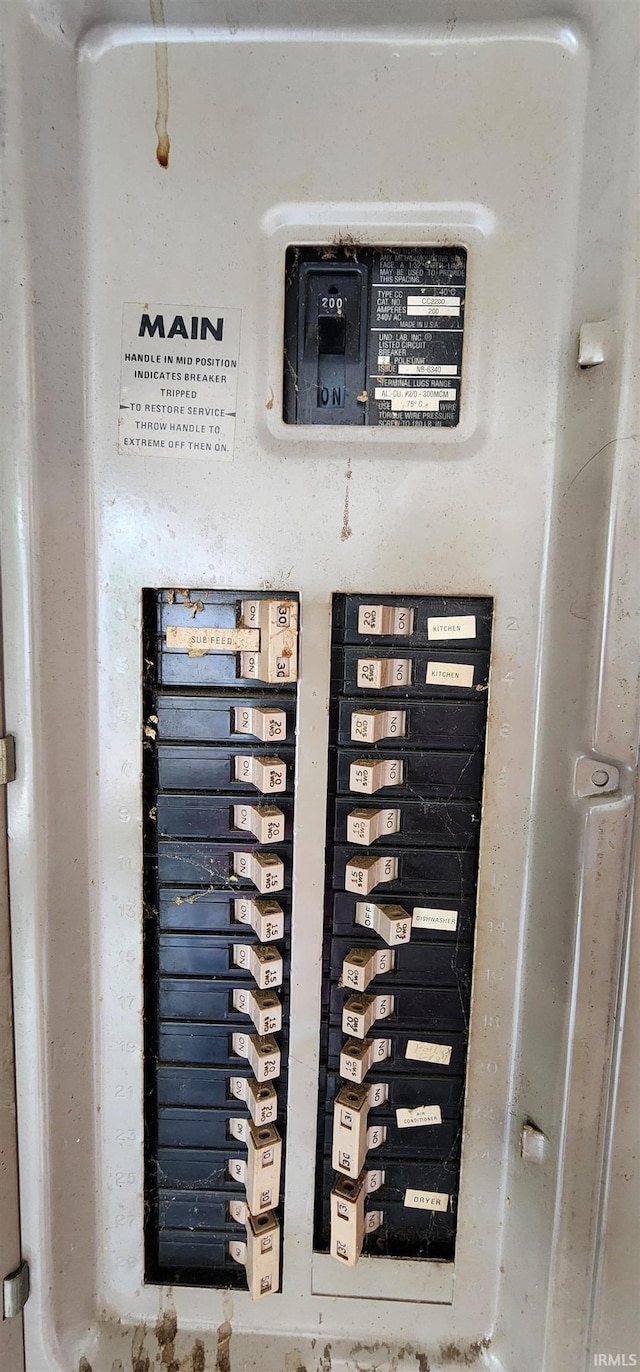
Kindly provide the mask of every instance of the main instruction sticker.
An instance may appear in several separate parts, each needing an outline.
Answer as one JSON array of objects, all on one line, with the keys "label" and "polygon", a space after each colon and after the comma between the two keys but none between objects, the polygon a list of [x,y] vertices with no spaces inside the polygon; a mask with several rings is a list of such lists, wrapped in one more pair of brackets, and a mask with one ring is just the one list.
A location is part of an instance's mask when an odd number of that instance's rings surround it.
[{"label": "main instruction sticker", "polygon": [[228,308],[126,303],[123,307],[121,374],[118,452],[146,456],[193,456],[215,461],[231,460],[234,446],[241,310]]}]

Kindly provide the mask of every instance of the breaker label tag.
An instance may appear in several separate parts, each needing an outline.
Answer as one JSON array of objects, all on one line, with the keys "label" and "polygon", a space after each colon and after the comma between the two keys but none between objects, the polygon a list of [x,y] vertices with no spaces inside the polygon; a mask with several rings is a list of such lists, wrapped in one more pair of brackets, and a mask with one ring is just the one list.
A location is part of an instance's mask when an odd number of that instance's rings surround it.
[{"label": "breaker label tag", "polygon": [[433,1126],[442,1124],[441,1108],[437,1105],[424,1105],[413,1108],[396,1108],[396,1122],[398,1128],[409,1128],[423,1126]]},{"label": "breaker label tag", "polygon": [[123,307],[120,405],[119,411],[118,450],[125,455],[199,457],[214,461],[231,461],[234,446],[241,310],[215,306],[186,306],[126,303]]},{"label": "breaker label tag", "polygon": [[167,648],[192,653],[207,653],[211,652],[234,653],[240,651],[258,651],[260,646],[260,631],[256,629],[213,627],[194,628],[168,625],[166,632]]},{"label": "breaker label tag", "polygon": [[430,1062],[446,1066],[450,1064],[452,1053],[452,1045],[414,1040],[408,1040],[405,1053],[407,1059]]},{"label": "breaker label tag", "polygon": [[450,1197],[447,1193],[431,1192],[420,1190],[407,1189],[405,1193],[404,1202],[405,1207],[434,1211],[448,1211]]}]

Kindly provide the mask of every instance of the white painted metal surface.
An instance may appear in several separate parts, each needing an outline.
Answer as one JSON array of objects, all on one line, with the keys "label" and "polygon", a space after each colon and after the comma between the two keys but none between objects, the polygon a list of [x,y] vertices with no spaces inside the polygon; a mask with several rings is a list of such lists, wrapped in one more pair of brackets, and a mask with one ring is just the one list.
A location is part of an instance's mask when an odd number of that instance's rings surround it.
[{"label": "white painted metal surface", "polygon": [[[18,1270],[21,1261],[18,1180],[18,1147],[16,1117],[16,1094],[13,1037],[12,976],[6,824],[6,785],[0,785],[0,1287],[4,1277]],[[23,1320],[19,1313],[8,1319],[2,1319],[4,1301],[0,1303],[0,1365],[8,1372],[24,1372]],[[0,651],[0,733],[4,724],[2,656]]]},{"label": "white painted metal surface", "polygon": [[[569,15],[531,0],[394,7],[393,21],[378,2],[321,6],[166,4],[121,4],[12,1],[4,17],[8,136],[4,173],[6,426],[2,528],[8,721],[24,762],[9,795],[25,1251],[33,1268],[27,1324],[27,1372],[141,1372],[179,1323],[174,1355],[191,1368],[224,1367],[230,1333],[232,1366],[439,1369],[476,1363],[509,1372],[570,1372],[586,1365],[597,1264],[619,974],[624,955],[637,731],[637,423],[631,336],[639,4],[576,0]],[[295,886],[289,1136],[283,1294],[253,1306],[247,1295],[144,1286],[142,1244],[140,792],[140,586],[290,587],[302,593],[302,663]],[[324,829],[330,595],[335,589],[493,593],[497,609],[458,1253],[455,1266],[363,1262],[349,1275],[311,1251]],[[456,431],[294,431],[281,418],[283,254],[287,244],[350,236],[369,243],[465,242],[469,255],[462,418]],[[128,301],[213,302],[242,311],[234,461],[118,453],[122,308]],[[604,757],[620,769],[620,791],[591,800],[572,791],[577,757]],[[613,342],[604,362],[583,371],[576,365],[581,324],[609,320]],[[548,1140],[542,1165],[528,1166],[519,1152],[523,1121],[533,1120]]]}]

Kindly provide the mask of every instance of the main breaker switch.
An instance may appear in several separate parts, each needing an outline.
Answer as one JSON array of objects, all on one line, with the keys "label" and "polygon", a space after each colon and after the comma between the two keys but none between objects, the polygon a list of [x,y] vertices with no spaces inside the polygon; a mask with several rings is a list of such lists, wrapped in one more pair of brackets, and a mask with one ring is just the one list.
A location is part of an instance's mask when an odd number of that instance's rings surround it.
[{"label": "main breaker switch", "polygon": [[337,264],[319,261],[303,262],[296,261],[292,267],[296,285],[288,305],[289,315],[287,323],[288,355],[294,352],[296,380],[295,394],[296,422],[303,424],[363,424],[365,415],[366,383],[368,268],[355,262]]}]

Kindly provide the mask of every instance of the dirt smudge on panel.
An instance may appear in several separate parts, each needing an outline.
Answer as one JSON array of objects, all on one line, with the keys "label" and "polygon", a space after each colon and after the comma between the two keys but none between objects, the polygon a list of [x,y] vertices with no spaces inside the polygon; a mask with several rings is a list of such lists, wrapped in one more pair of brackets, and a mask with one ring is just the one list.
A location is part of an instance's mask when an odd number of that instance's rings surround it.
[{"label": "dirt smudge on panel", "polygon": [[352,534],[352,529],[350,525],[350,490],[349,483],[352,478],[351,458],[348,456],[345,474],[346,486],[343,513],[343,522],[340,537],[343,542],[347,540]]},{"label": "dirt smudge on panel", "polygon": [[296,1348],[285,1354],[285,1372],[307,1372],[300,1350]]},{"label": "dirt smudge on panel", "polygon": [[452,1342],[442,1346],[440,1352],[441,1360],[463,1367],[471,1367],[479,1361],[484,1350],[488,1349],[491,1343],[488,1338],[465,1345]]},{"label": "dirt smudge on panel", "polygon": [[204,1344],[200,1339],[196,1339],[189,1358],[185,1363],[181,1364],[181,1372],[206,1372],[206,1361]]},{"label": "dirt smudge on panel", "polygon": [[80,1359],[78,1367],[78,1372],[93,1372],[92,1366],[87,1359],[83,1355]]},{"label": "dirt smudge on panel", "polygon": [[151,1372],[151,1361],[150,1357],[146,1351],[146,1331],[144,1325],[140,1325],[134,1330],[132,1342],[131,1361],[131,1372]]},{"label": "dirt smudge on panel", "polygon": [[[410,1344],[403,1345],[393,1349],[387,1344],[377,1342],[370,1344],[356,1342],[351,1345],[350,1351],[352,1358],[357,1354],[366,1354],[377,1358],[382,1352],[384,1356],[384,1363],[373,1362],[373,1368],[363,1368],[356,1360],[356,1366],[360,1372],[375,1372],[383,1367],[391,1372],[397,1372],[398,1366],[410,1358],[415,1358],[417,1364],[418,1372],[431,1372],[431,1365],[426,1354],[418,1351]],[[455,1347],[452,1343],[443,1351],[443,1355]],[[485,1344],[471,1346],[479,1349],[489,1345]]]},{"label": "dirt smudge on panel", "polygon": [[217,1339],[215,1372],[231,1372],[230,1347],[232,1332],[232,1327],[229,1319],[225,1319],[218,1327],[217,1332]]},{"label": "dirt smudge on panel", "polygon": [[[157,137],[156,158],[159,165],[166,170],[169,166],[170,144],[168,129],[169,95],[168,46],[166,41],[155,42],[156,98],[156,110],[155,129]],[[163,0],[149,0],[150,16],[155,29],[166,30]]]},{"label": "dirt smudge on panel", "polygon": [[167,1307],[155,1326],[155,1334],[159,1347],[161,1367],[169,1372],[181,1372],[175,1356],[175,1341],[178,1329],[177,1311],[172,1307]]}]

